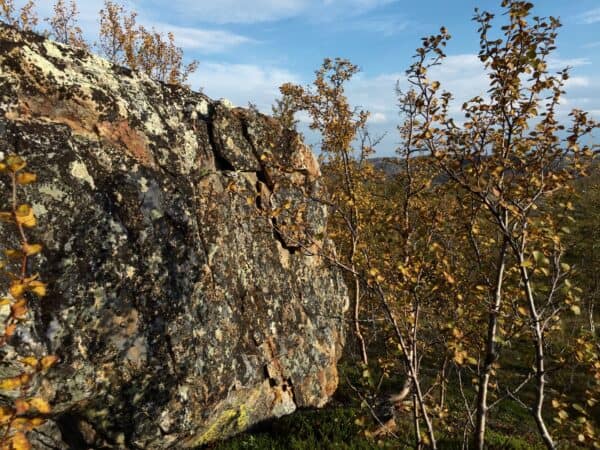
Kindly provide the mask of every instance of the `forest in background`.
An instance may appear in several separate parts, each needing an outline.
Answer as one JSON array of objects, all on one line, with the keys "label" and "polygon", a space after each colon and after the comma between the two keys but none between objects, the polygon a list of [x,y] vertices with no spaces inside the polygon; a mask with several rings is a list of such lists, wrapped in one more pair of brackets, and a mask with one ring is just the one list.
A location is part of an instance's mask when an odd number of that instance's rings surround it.
[{"label": "forest in background", "polygon": [[[569,69],[553,73],[547,67],[560,26],[559,19],[536,17],[532,2],[504,0],[502,17],[476,10],[474,19],[480,38],[479,60],[489,75],[489,91],[460,105],[460,114],[453,113],[453,96],[428,75],[432,68],[444,64],[444,49],[451,36],[445,28],[423,39],[407,72],[409,90],[396,92],[402,120],[398,128],[401,140],[396,159],[374,160],[379,139],[368,132],[369,113],[350,104],[344,89],[359,69],[347,59],[326,59],[310,86],[284,84],[272,114],[289,130],[297,129],[296,113],[305,112],[319,135],[325,193],[320,199],[330,210],[329,237],[336,243],[336,252],[303,243],[304,251],[318,253],[342,271],[352,297],[347,319],[347,344],[338,393],[331,406],[320,412],[305,411],[219,445],[214,448],[371,448],[375,445],[393,448],[599,448],[600,340],[597,329],[600,288],[600,175],[592,133],[599,125],[587,113],[575,109],[568,116],[560,110]],[[100,15],[100,38],[95,50],[115,63],[142,71],[160,81],[183,84],[196,63],[186,66],[171,34],[165,36],[137,25],[134,14],[118,3],[107,1]],[[75,2],[57,1],[54,18],[47,18],[53,39],[83,48],[92,48],[81,38]],[[28,448],[14,420],[33,405],[17,404],[1,413],[6,448]],[[27,30],[37,25],[34,1],[17,11],[10,0],[0,0],[1,20]],[[24,162],[13,159],[4,169],[16,184]],[[29,216],[16,210],[6,219],[22,225]],[[277,231],[292,236],[299,223],[291,222]],[[36,364],[36,370],[48,370],[54,360]],[[14,310],[15,325],[24,311]],[[44,412],[48,414],[50,405],[37,402]]]}]

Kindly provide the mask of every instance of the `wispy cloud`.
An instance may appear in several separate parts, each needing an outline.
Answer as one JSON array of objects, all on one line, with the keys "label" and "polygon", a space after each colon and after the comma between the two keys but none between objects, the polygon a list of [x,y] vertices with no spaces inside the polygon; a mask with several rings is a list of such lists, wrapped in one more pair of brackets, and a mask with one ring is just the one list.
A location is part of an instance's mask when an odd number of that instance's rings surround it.
[{"label": "wispy cloud", "polygon": [[548,59],[548,68],[551,70],[560,70],[566,67],[577,67],[589,65],[593,62],[588,58],[568,58],[552,57]]},{"label": "wispy cloud", "polygon": [[593,24],[599,22],[600,22],[600,8],[594,8],[584,13],[579,16],[579,20],[581,23],[588,24]]},{"label": "wispy cloud", "polygon": [[347,21],[339,26],[341,28],[354,30],[362,32],[372,33],[388,37],[393,36],[407,29],[411,25],[410,21],[402,17],[378,16],[373,17],[363,17]]},{"label": "wispy cloud", "polygon": [[212,53],[222,53],[240,45],[248,43],[255,42],[254,40],[244,36],[223,30],[218,30],[190,27],[182,27],[164,23],[155,23],[150,25],[163,32],[173,32],[175,38],[176,44],[184,49],[192,49],[201,53],[209,54]]},{"label": "wispy cloud", "polygon": [[[298,17],[303,17],[334,20],[341,15],[346,16],[358,15],[399,0],[256,0],[252,1],[242,0],[223,0],[215,1],[179,0],[170,5],[173,12],[186,17],[194,17],[201,21],[220,24],[233,23],[240,23],[247,24],[283,20]],[[165,6],[161,0],[150,0],[150,4],[157,7]]]},{"label": "wispy cloud", "polygon": [[[192,50],[205,54],[213,54],[226,52],[240,45],[255,42],[251,38],[225,30],[202,27],[186,27],[173,24],[149,20],[153,11],[143,5],[136,5],[134,1],[124,1],[125,6],[131,11],[138,11],[137,23],[148,27],[153,27],[159,31],[166,33],[170,31],[174,33],[177,45],[187,50]],[[99,12],[104,6],[104,0],[88,0],[77,2],[79,13],[79,20],[86,38],[91,42],[96,41],[99,24]],[[36,5],[36,10],[41,19],[53,16],[53,1],[47,0]],[[16,0],[15,5],[19,8],[25,4],[27,0]],[[160,1],[160,8],[165,8],[165,1]],[[47,24],[42,21],[42,26]]]}]

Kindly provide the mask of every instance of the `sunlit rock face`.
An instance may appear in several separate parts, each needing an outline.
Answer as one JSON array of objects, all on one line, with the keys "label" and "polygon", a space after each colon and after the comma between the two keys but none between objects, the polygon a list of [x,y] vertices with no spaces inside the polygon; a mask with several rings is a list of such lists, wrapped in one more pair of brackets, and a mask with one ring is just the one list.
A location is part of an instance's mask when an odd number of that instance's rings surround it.
[{"label": "sunlit rock face", "polygon": [[[46,442],[58,448],[190,448],[237,433],[262,420],[292,413],[297,407],[324,406],[339,382],[336,367],[343,343],[342,318],[347,293],[339,274],[306,248],[316,242],[326,247],[326,210],[318,201],[320,172],[315,158],[295,133],[283,129],[277,121],[248,109],[236,108],[181,87],[163,85],[84,52],[0,25],[0,151],[24,155],[39,181],[22,191],[23,200],[32,204],[40,222],[31,234],[33,242],[43,242],[45,251],[30,268],[49,282],[49,292],[1,355],[6,365],[16,353],[57,353],[62,362],[50,372],[40,389],[53,403],[54,417],[34,439],[40,449]],[[15,239],[8,227],[1,228],[0,244],[4,249]],[[1,184],[3,209],[7,205],[8,185]]]}]

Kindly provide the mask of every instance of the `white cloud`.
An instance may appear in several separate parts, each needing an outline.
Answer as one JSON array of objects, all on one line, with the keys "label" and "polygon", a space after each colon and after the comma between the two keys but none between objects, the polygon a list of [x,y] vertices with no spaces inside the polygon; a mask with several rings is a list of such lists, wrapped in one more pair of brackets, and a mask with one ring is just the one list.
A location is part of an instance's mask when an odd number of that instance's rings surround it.
[{"label": "white cloud", "polygon": [[376,112],[372,114],[370,118],[370,122],[374,124],[381,123],[387,123],[388,119],[384,113],[378,112]]},{"label": "white cloud", "polygon": [[354,19],[340,21],[336,26],[342,29],[348,29],[363,32],[372,33],[388,37],[393,36],[407,29],[411,23],[411,22],[401,17],[383,16],[378,17],[361,17]]},{"label": "white cloud", "polygon": [[600,8],[594,8],[584,13],[579,16],[580,22],[584,23],[585,24],[593,24],[599,22],[600,22]]},{"label": "white cloud", "polygon": [[550,57],[548,60],[548,68],[551,70],[561,70],[567,67],[578,67],[593,64],[589,58],[570,58]]},{"label": "white cloud", "polygon": [[[185,27],[147,20],[152,11],[142,5],[136,5],[134,1],[124,1],[127,11],[138,11],[137,23],[149,27],[155,27],[158,31],[165,32],[170,31],[174,33],[177,45],[185,49],[192,49],[201,53],[210,54],[225,52],[242,44],[253,42],[250,38],[224,30],[210,29],[199,27]],[[84,1],[76,1],[79,12],[79,22],[86,39],[91,42],[96,41],[99,27],[99,12],[104,6],[104,0],[88,0]],[[41,27],[48,25],[42,20],[53,15],[53,7],[54,1],[47,0],[36,4],[36,10],[42,22]],[[16,0],[15,5],[21,8],[27,0]],[[160,1],[160,7],[164,9],[166,1]]]},{"label": "white cloud", "polygon": [[587,87],[591,85],[590,79],[586,77],[576,76],[569,78],[565,83],[565,87],[568,88],[583,87]]},{"label": "white cloud", "polygon": [[250,38],[223,30],[214,30],[199,28],[183,27],[162,23],[150,24],[162,32],[173,32],[175,38],[176,44],[184,49],[192,49],[204,53],[221,53],[229,50],[242,44],[253,42]]},{"label": "white cloud", "polygon": [[286,82],[299,82],[299,77],[284,69],[273,67],[261,67],[256,65],[240,64],[231,64],[211,62],[201,62],[199,69],[191,77],[190,81],[194,89],[202,88],[207,95],[213,98],[219,98],[223,97],[228,99],[238,106],[245,106],[250,102],[254,103],[261,111],[270,112],[272,103],[279,95],[279,86]]}]

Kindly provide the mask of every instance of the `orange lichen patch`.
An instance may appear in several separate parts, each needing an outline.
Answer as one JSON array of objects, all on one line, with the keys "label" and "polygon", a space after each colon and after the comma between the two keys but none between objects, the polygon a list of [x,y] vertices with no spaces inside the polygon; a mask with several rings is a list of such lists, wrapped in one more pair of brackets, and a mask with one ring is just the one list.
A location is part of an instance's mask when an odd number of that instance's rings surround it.
[{"label": "orange lichen patch", "polygon": [[[319,379],[322,383],[324,393],[327,398],[331,397],[337,389],[339,382],[339,378],[336,364],[333,363],[320,372],[318,376]],[[324,400],[327,401],[327,399]]]},{"label": "orange lichen patch", "polygon": [[295,150],[293,154],[292,167],[303,170],[308,175],[309,179],[313,180],[321,176],[320,167],[314,155],[308,147],[301,142],[300,136],[296,135],[292,144],[292,146]]},{"label": "orange lichen patch", "polygon": [[68,126],[72,130],[74,134],[93,139],[97,138],[93,125],[97,120],[98,114],[93,107],[93,103],[88,100],[75,97],[67,100],[60,100],[51,98],[37,97],[28,97],[19,99],[17,108],[12,109],[6,113],[5,117],[10,120],[17,121],[22,121],[35,118],[45,122],[63,124]]},{"label": "orange lichen patch", "polygon": [[117,146],[124,147],[129,155],[145,166],[153,166],[155,162],[149,147],[147,138],[142,133],[131,127],[127,120],[122,120],[115,122],[110,122],[104,121],[99,123],[96,127],[100,136],[112,144]]},{"label": "orange lichen patch", "polygon": [[21,121],[32,118],[39,118],[46,122],[64,124],[72,130],[73,134],[96,140],[101,139],[117,147],[124,148],[128,154],[142,164],[148,166],[154,166],[154,159],[149,147],[147,138],[141,133],[130,126],[128,120],[122,119],[115,122],[100,121],[98,112],[93,101],[75,96],[65,100],[56,100],[40,97],[29,97],[25,99],[19,99],[19,108],[8,111],[5,116],[8,120]]}]

